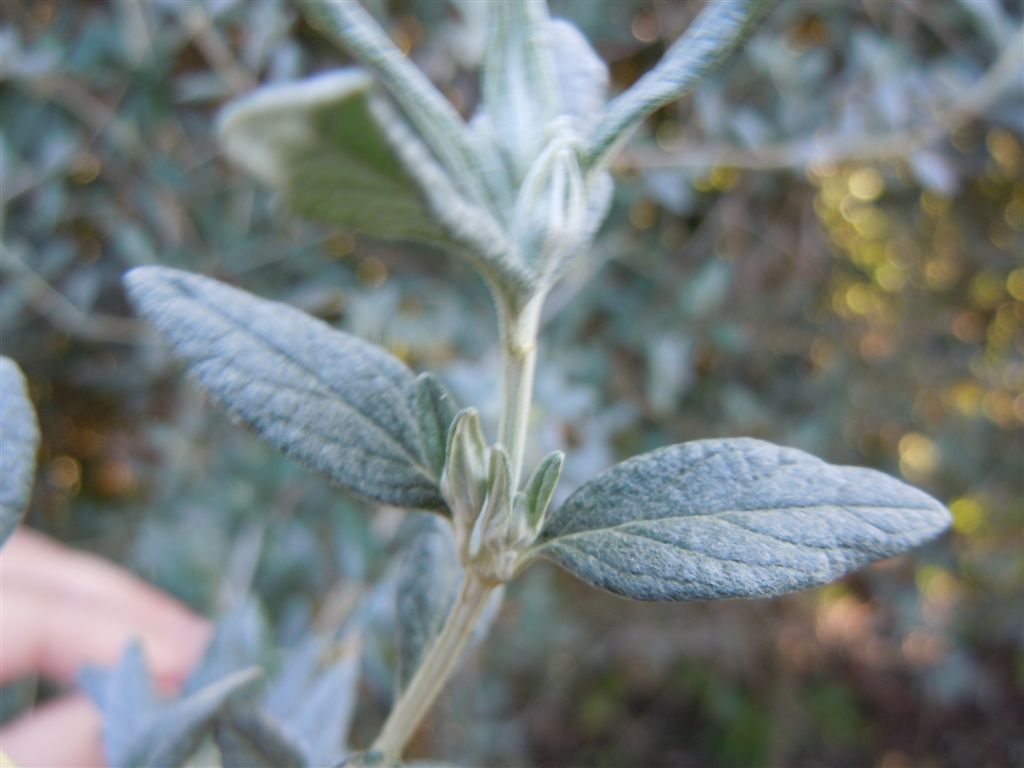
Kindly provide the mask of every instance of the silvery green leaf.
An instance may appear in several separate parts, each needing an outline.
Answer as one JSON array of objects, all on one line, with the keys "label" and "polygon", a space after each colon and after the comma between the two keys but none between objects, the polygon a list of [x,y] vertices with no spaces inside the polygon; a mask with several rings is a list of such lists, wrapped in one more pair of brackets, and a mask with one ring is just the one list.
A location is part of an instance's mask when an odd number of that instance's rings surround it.
[{"label": "silvery green leaf", "polygon": [[453,398],[436,377],[427,372],[417,377],[415,401],[421,446],[429,467],[433,470],[434,476],[439,479],[443,470],[449,429],[458,409]]},{"label": "silvery green leaf", "polygon": [[386,130],[372,107],[371,77],[358,69],[348,69],[316,76],[299,82],[266,86],[229,104],[219,117],[220,140],[230,160],[282,193],[296,213],[324,223],[337,225],[376,237],[408,239],[433,243],[445,242],[445,235],[426,208],[417,186],[398,160],[384,135]]},{"label": "silvery green leaf", "polygon": [[397,688],[403,691],[418,667],[423,654],[441,629],[457,594],[462,577],[457,548],[450,524],[432,515],[420,515],[413,542],[399,572],[396,600],[397,636]]},{"label": "silvery green leaf", "polygon": [[86,668],[81,675],[83,686],[102,712],[104,749],[107,762],[113,768],[130,768],[138,763],[140,738],[145,735],[160,711],[161,703],[156,694],[151,677],[145,663],[141,646],[136,640],[128,646],[119,662],[111,669]]},{"label": "silvery green leaf", "polygon": [[268,688],[263,700],[263,708],[280,725],[281,729],[300,749],[308,766],[333,765],[343,754],[357,699],[360,665],[360,643],[351,639],[340,646],[323,638],[312,637],[287,657],[280,671]]},{"label": "silvery green leaf", "polygon": [[183,765],[210,732],[214,721],[221,709],[230,699],[247,691],[261,676],[260,670],[252,668],[233,673],[176,702],[166,703],[158,698],[139,643],[135,642],[129,645],[118,664],[110,670],[89,669],[83,676],[85,687],[103,713],[104,744],[107,761],[112,768],[134,768],[141,765],[159,767]]},{"label": "silvery green leaf", "polygon": [[[485,206],[486,196],[479,194],[468,197],[460,191],[418,138],[388,104],[381,102],[373,105],[382,125],[386,125],[385,137],[402,165],[415,181],[431,214],[445,233],[447,248],[466,258],[493,284],[504,290],[527,295],[532,289],[533,277],[492,212]],[[489,194],[501,195],[488,184]]]},{"label": "silvery green leaf", "polygon": [[555,113],[557,92],[552,52],[543,33],[548,22],[546,3],[538,0],[493,0],[488,5],[490,29],[482,76],[482,87],[484,106],[515,179],[523,179],[541,147],[548,122]]},{"label": "silvery green leaf", "polygon": [[478,412],[472,407],[459,412],[452,423],[448,438],[444,473],[441,482],[445,495],[455,517],[467,529],[471,528],[482,506],[486,490],[488,463],[487,443],[484,437]]},{"label": "silvery green leaf", "polygon": [[215,726],[214,735],[222,757],[223,768],[303,768],[307,763],[301,751],[273,719],[257,711],[237,711],[232,706],[219,719]]},{"label": "silvery green leaf", "polygon": [[238,604],[217,621],[214,631],[203,658],[187,680],[184,690],[186,694],[200,690],[230,674],[259,664],[264,652],[267,631],[264,619],[255,600],[249,599]]},{"label": "silvery green leaf", "polygon": [[306,0],[304,7],[312,24],[344,47],[376,76],[387,89],[433,152],[442,162],[462,192],[478,197],[484,192],[476,157],[472,151],[466,125],[455,109],[421,71],[417,69],[356,0]]},{"label": "silvery green leaf", "polygon": [[413,405],[415,380],[406,366],[383,349],[336,330],[290,306],[261,299],[208,278],[167,268],[145,267],[132,270],[126,277],[128,293],[137,310],[156,326],[215,401],[279,449],[348,490],[371,499],[396,506],[442,510],[446,507],[429,469],[422,460]]},{"label": "silvery green leaf", "polygon": [[801,451],[751,439],[700,440],[667,447],[617,465],[580,487],[547,522],[535,549],[593,585],[639,600],[679,600],[769,596],[824,584],[870,562],[903,552],[941,533],[950,524],[950,513],[933,498],[883,473],[864,468],[832,466]]},{"label": "silvery green leaf", "polygon": [[608,104],[589,144],[588,156],[591,167],[602,166],[640,123],[656,109],[682,96],[722,62],[744,36],[769,9],[775,0],[718,0],[708,4],[679,40],[672,45],[655,68],[647,72],[631,87]]},{"label": "silvery green leaf", "polygon": [[22,518],[30,500],[35,471],[36,457],[39,441],[39,432],[35,412],[28,397],[25,378],[16,364],[6,357],[0,357],[0,547],[5,542]]},{"label": "silvery green leaf", "polygon": [[571,23],[562,19],[550,19],[544,28],[546,42],[552,56],[558,97],[557,113],[571,117],[575,131],[582,137],[588,136],[596,125],[606,101],[609,79],[608,67],[593,49],[581,31]]},{"label": "silvery green leaf", "polygon": [[233,697],[240,696],[252,688],[263,674],[259,668],[248,668],[234,673],[174,703],[162,710],[140,738],[142,749],[135,754],[143,756],[134,765],[143,765],[154,768],[178,768],[187,762],[211,732],[216,718],[222,709]]},{"label": "silvery green leaf", "polygon": [[537,467],[527,483],[523,492],[527,522],[534,531],[538,529],[544,518],[561,474],[565,458],[565,454],[561,451],[554,451],[546,456]]}]

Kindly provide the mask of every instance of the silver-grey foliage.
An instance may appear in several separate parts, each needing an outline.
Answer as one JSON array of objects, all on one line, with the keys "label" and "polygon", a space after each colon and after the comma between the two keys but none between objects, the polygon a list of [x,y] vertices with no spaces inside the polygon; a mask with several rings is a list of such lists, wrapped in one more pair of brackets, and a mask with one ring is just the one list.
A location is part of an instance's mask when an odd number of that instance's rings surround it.
[{"label": "silver-grey foliage", "polygon": [[112,768],[135,768],[140,765],[155,768],[179,768],[187,763],[206,737],[211,734],[220,714],[236,696],[243,696],[261,677],[260,670],[252,667],[234,672],[174,702],[165,702],[158,697],[144,660],[141,645],[137,641],[128,647],[117,665],[109,670],[87,669],[83,675],[83,684],[104,715],[104,743],[107,761]]},{"label": "silver-grey foliage", "polygon": [[138,310],[158,328],[201,385],[230,413],[257,431],[265,440],[344,488],[371,499],[396,506],[442,510],[446,507],[420,446],[414,407],[415,378],[405,365],[383,349],[339,331],[290,306],[261,299],[211,279],[167,268],[145,267],[131,271],[126,278],[129,295]]},{"label": "silver-grey foliage", "polygon": [[220,116],[219,133],[228,158],[282,193],[295,212],[314,220],[382,238],[397,238],[433,243],[445,243],[448,238],[424,204],[417,185],[406,172],[386,139],[386,125],[373,107],[372,79],[358,68],[322,74],[300,82],[267,86],[229,105]]},{"label": "silver-grey foliage", "polygon": [[623,462],[581,486],[547,522],[536,550],[594,585],[631,598],[643,600],[678,600],[768,596],[824,584],[872,561],[903,552],[941,533],[951,521],[948,511],[931,497],[885,474],[865,468],[833,466],[803,452],[752,439],[698,440],[668,447]]},{"label": "silver-grey foliage", "polygon": [[0,546],[4,543],[22,518],[30,500],[36,465],[36,454],[39,442],[39,432],[35,412],[29,399],[26,381],[18,366],[11,360],[0,356]]}]

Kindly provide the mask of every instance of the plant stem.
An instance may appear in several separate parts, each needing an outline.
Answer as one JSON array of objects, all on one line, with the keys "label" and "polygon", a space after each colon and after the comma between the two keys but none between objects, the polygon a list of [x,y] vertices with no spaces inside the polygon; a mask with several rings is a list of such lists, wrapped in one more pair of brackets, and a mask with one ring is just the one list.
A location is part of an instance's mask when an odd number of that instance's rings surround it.
[{"label": "plant stem", "polygon": [[466,571],[460,590],[444,626],[420,664],[417,671],[394,707],[370,751],[382,753],[386,761],[396,761],[453,671],[464,647],[470,637],[482,610],[496,585],[484,581],[470,571]]},{"label": "plant stem", "polygon": [[518,489],[525,447],[532,396],[536,355],[536,340],[541,310],[545,296],[541,293],[530,299],[521,309],[512,310],[506,302],[499,302],[500,327],[503,357],[502,409],[500,418],[498,441],[507,449],[511,463],[511,484],[514,489]]}]

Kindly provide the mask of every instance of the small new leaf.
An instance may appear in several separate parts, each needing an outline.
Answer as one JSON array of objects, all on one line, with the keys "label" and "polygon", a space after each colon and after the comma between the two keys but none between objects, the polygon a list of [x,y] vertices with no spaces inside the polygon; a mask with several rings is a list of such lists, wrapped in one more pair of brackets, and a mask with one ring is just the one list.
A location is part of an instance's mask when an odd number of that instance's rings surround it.
[{"label": "small new leaf", "polygon": [[950,524],[950,513],[933,498],[885,474],[865,468],[832,466],[801,451],[751,439],[695,441],[668,447],[627,460],[580,487],[546,523],[535,553],[548,557],[591,584],[638,600],[679,600],[769,596],[824,584],[868,563],[903,552],[941,533]]},{"label": "small new leaf", "polygon": [[442,482],[444,492],[457,523],[456,530],[468,532],[477,518],[485,496],[488,466],[488,449],[483,433],[478,412],[472,407],[459,412],[452,423],[448,437],[444,472]]},{"label": "small new leaf", "polygon": [[17,364],[5,357],[0,357],[0,547],[5,542],[22,518],[30,500],[35,471],[39,434],[35,412],[28,397],[25,379]]},{"label": "small new leaf", "polygon": [[545,516],[562,471],[565,455],[562,451],[554,451],[543,459],[528,481],[523,493],[525,506],[526,518],[530,528],[535,531],[539,529]]},{"label": "small new leaf", "polygon": [[373,108],[372,78],[356,68],[319,75],[300,82],[266,86],[228,105],[219,118],[219,137],[227,155],[234,163],[281,192],[296,213],[322,223],[340,226],[375,237],[405,239],[434,243],[445,242],[446,236],[425,207],[420,192],[386,140],[387,130]]},{"label": "small new leaf", "polygon": [[448,432],[458,410],[453,398],[436,377],[427,372],[417,377],[415,401],[420,440],[425,460],[437,479],[440,479],[444,466]]},{"label": "small new leaf", "polygon": [[337,330],[288,305],[264,300],[208,278],[167,268],[145,267],[133,270],[126,277],[128,294],[137,309],[159,329],[198,381],[223,408],[255,430],[272,445],[346,489],[370,499],[401,507],[445,510],[445,505],[430,467],[424,465],[414,407],[415,379],[406,366],[385,350]]}]

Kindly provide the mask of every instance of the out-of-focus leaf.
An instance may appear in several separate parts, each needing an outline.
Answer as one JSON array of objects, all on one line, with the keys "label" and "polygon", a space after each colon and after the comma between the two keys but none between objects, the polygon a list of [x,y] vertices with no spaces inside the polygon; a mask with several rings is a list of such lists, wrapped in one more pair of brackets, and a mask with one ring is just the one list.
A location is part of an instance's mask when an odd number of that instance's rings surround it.
[{"label": "out-of-focus leaf", "polygon": [[334,765],[344,753],[357,698],[360,666],[360,644],[350,639],[338,647],[315,636],[292,652],[285,660],[280,671],[268,688],[263,701],[264,710],[275,719],[286,736],[298,746],[309,766]]},{"label": "out-of-focus leaf", "polygon": [[218,721],[215,728],[215,737],[222,756],[223,768],[302,768],[307,765],[300,748],[287,736],[276,722],[262,713],[251,711],[241,712],[231,708]]},{"label": "out-of-focus leaf", "polygon": [[[418,525],[414,540],[400,570],[396,596],[398,658],[397,669],[398,691],[403,690],[417,670],[424,654],[442,627],[455,600],[462,582],[463,574],[451,525],[436,517],[424,515]],[[483,610],[467,646],[471,648],[483,640],[500,611],[504,596],[503,587],[494,590]]]},{"label": "out-of-focus leaf", "polygon": [[865,468],[832,466],[803,452],[752,439],[701,440],[672,446],[622,462],[579,488],[549,520],[542,533],[537,553],[548,557],[591,584],[638,600],[679,600],[769,596],[824,584],[872,561],[900,553],[941,533],[950,523],[949,511],[933,498],[885,474]]},{"label": "out-of-focus leaf", "polygon": [[159,329],[198,380],[222,407],[257,431],[265,440],[344,488],[377,501],[397,506],[441,510],[446,508],[430,468],[423,464],[413,407],[415,379],[406,366],[383,349],[336,330],[290,306],[261,299],[208,278],[167,268],[145,267],[131,271],[126,278],[129,294],[137,309]]},{"label": "out-of-focus leaf", "polygon": [[35,471],[36,457],[39,440],[39,432],[35,412],[28,397],[25,379],[17,365],[7,357],[0,357],[0,547],[5,542],[22,518],[30,500]]},{"label": "out-of-focus leaf", "polygon": [[118,664],[110,669],[86,668],[82,674],[83,685],[102,713],[104,750],[108,764],[113,768],[130,767],[137,764],[141,740],[148,732],[160,711],[162,704],[156,695],[151,677],[145,663],[141,646],[138,642],[133,642],[126,649]]},{"label": "out-of-focus leaf", "polygon": [[423,654],[441,629],[458,591],[462,576],[457,548],[450,524],[433,516],[423,516],[419,520],[412,545],[401,566],[396,598],[397,618],[397,684],[400,691],[404,689],[418,667]]},{"label": "out-of-focus leaf", "polygon": [[178,768],[185,765],[211,731],[216,717],[231,698],[242,694],[252,687],[263,675],[259,668],[248,668],[231,674],[219,681],[211,684],[164,709],[139,739],[139,750],[132,753],[142,758],[128,765],[143,765],[155,768]]},{"label": "out-of-focus leaf", "polygon": [[447,238],[425,207],[415,182],[409,177],[384,137],[385,131],[371,106],[371,78],[361,70],[351,69],[317,76],[301,82],[266,86],[229,105],[220,116],[219,135],[228,156],[241,167],[283,193],[296,213],[321,222],[338,225],[377,237],[408,239],[439,244]]},{"label": "out-of-focus leaf", "polygon": [[588,136],[596,125],[606,101],[609,78],[607,66],[594,50],[582,32],[573,24],[563,19],[550,19],[544,28],[547,45],[552,54],[558,97],[558,112],[572,118],[576,132],[581,136]]},{"label": "out-of-focus leaf", "polygon": [[185,693],[198,691],[230,674],[259,664],[263,656],[266,628],[256,600],[244,601],[219,619],[203,659],[190,676],[185,687]]},{"label": "out-of-focus leaf", "polygon": [[185,764],[211,732],[215,719],[225,704],[234,697],[245,693],[263,675],[258,668],[252,667],[232,673],[170,704],[158,699],[139,643],[135,642],[128,646],[119,663],[111,670],[88,669],[83,675],[84,686],[100,708],[103,715],[104,747],[107,761],[112,768],[135,768],[142,765],[158,768],[177,768]]}]

